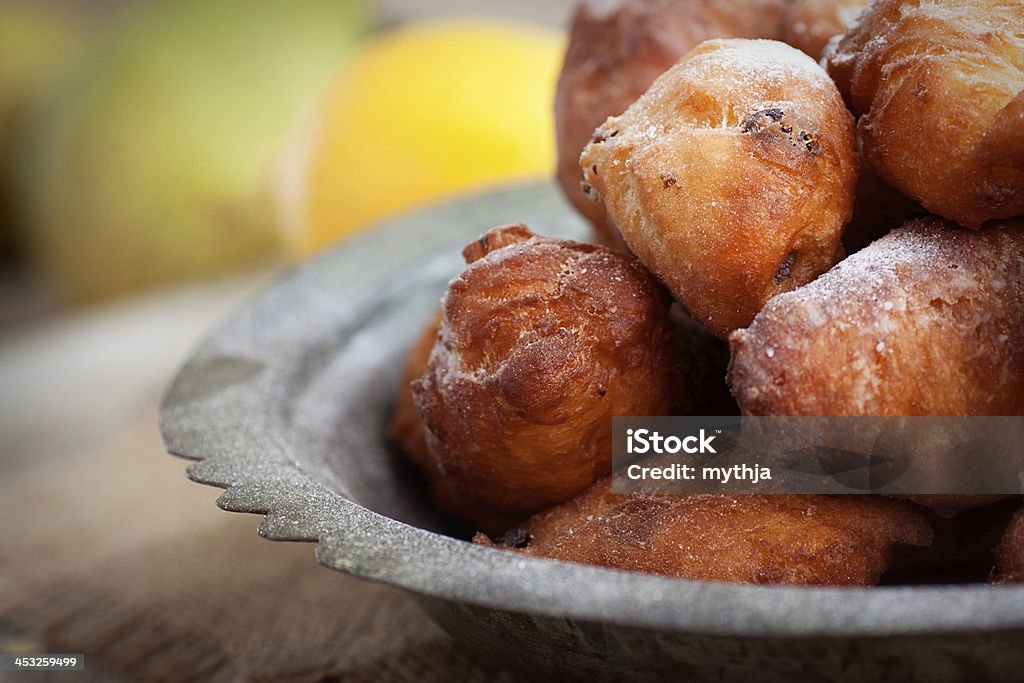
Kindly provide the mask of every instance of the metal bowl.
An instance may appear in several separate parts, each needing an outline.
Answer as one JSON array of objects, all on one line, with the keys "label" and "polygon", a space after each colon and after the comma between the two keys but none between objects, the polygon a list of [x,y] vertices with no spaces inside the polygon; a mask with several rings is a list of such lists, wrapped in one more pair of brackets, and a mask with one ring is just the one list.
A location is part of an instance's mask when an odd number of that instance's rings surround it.
[{"label": "metal bowl", "polygon": [[191,480],[227,489],[217,502],[222,509],[266,515],[258,531],[267,539],[316,542],[316,559],[329,568],[410,591],[442,626],[480,655],[538,677],[590,681],[649,680],[1021,680],[1024,675],[1024,587],[970,585],[845,588],[766,587],[680,580],[539,559],[479,546],[443,533],[445,524],[431,509],[422,483],[388,444],[384,436],[404,355],[433,311],[448,280],[461,269],[460,248],[491,226],[521,220],[543,235],[583,238],[587,231],[554,188],[545,182],[492,192],[403,218],[327,252],[280,280],[212,333],[183,368],[166,395],[161,414],[161,434],[170,453],[197,460],[187,468]]}]

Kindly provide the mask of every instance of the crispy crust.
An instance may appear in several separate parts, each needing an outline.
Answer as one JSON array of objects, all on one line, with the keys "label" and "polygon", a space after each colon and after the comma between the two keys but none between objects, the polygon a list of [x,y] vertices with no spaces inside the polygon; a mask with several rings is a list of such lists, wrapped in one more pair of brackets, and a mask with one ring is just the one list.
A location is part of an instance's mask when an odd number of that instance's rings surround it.
[{"label": "crispy crust", "polygon": [[1024,214],[1024,37],[1019,27],[1024,24],[1024,4],[991,0],[948,1],[878,0],[822,59],[856,115],[868,162],[886,180],[933,212],[975,229],[987,220]]},{"label": "crispy crust", "polygon": [[[897,544],[927,545],[933,536],[923,511],[909,503],[869,496],[761,496],[612,494],[608,477],[575,499],[531,518],[521,529],[509,533],[497,543],[530,555],[691,579],[770,584],[825,585],[876,585]],[[482,533],[474,539],[477,543],[492,544]]]},{"label": "crispy crust", "polygon": [[618,0],[611,3],[585,0],[577,5],[571,24],[568,49],[559,79],[555,102],[555,118],[558,149],[558,179],[567,197],[579,211],[591,221],[601,242],[623,250],[624,244],[603,206],[590,201],[581,189],[580,154],[596,128],[609,116],[620,114],[642,94],[657,77],[703,40],[718,37],[770,37],[785,3],[781,0]]},{"label": "crispy crust", "polygon": [[933,217],[912,221],[852,256],[813,283],[771,300],[748,329],[736,331],[730,338],[732,357],[728,380],[744,415],[1024,415],[1024,220],[1007,221],[973,233]]},{"label": "crispy crust", "polygon": [[607,119],[580,157],[586,181],[605,205],[631,249],[668,287],[694,317],[719,336],[746,325],[770,297],[808,282],[835,262],[841,251],[839,241],[842,228],[851,216],[858,165],[852,118],[828,76],[811,58],[792,47],[773,41],[733,39],[705,41],[660,78],[623,115]]},{"label": "crispy crust", "polygon": [[510,516],[529,514],[574,496],[611,469],[611,415],[668,415],[676,409],[679,358],[668,317],[670,298],[637,260],[602,247],[533,236],[523,225],[495,229],[465,249],[469,267],[451,282],[444,300],[440,334],[422,378],[412,383],[414,400],[426,426],[426,438],[431,455],[456,495]]}]

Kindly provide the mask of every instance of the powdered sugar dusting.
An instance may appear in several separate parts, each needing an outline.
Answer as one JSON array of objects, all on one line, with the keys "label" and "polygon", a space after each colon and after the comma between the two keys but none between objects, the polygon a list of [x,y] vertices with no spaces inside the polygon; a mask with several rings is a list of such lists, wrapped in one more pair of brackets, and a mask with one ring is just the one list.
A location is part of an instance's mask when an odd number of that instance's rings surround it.
[{"label": "powdered sugar dusting", "polygon": [[733,362],[730,380],[744,410],[760,414],[1016,414],[1024,409],[1021,369],[1024,365],[1024,222],[1012,221],[977,232],[965,230],[949,222],[931,217],[911,221],[845,260],[812,283],[771,299],[747,330],[732,336]]}]

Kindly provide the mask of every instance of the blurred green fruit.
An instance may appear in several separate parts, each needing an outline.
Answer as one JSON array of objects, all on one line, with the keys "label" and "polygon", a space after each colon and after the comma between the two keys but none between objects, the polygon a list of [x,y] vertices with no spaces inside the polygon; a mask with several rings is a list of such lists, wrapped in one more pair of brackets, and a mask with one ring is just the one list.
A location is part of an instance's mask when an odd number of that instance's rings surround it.
[{"label": "blurred green fruit", "polygon": [[81,18],[67,7],[31,0],[0,0],[0,255],[6,257],[12,248],[14,214],[12,209],[13,195],[10,177],[14,167],[13,146],[15,132],[50,86],[61,69],[66,66],[79,50],[82,40]]},{"label": "blurred green fruit", "polygon": [[147,284],[209,273],[272,252],[278,241],[263,175],[270,155],[291,122],[366,27],[367,17],[359,3],[348,0],[158,0],[131,7],[69,78],[33,128],[26,156],[23,190],[30,227],[29,240],[38,261],[64,296],[73,300],[95,299]]}]

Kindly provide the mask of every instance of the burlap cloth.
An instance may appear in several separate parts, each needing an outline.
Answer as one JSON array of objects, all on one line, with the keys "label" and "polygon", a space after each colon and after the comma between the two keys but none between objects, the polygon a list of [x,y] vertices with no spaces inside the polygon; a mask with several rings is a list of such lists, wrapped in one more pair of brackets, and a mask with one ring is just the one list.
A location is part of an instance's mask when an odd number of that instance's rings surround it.
[{"label": "burlap cloth", "polygon": [[110,443],[57,469],[41,472],[32,480],[0,483],[0,652],[85,653],[87,672],[0,673],[1,681],[362,681],[401,682],[515,680],[510,673],[482,668],[420,610],[413,599],[401,591],[356,580],[315,564],[312,544],[271,543],[256,536],[257,517],[222,512],[213,503],[219,491],[188,482],[182,474],[187,462],[165,454],[158,439],[156,409],[151,409]]}]

